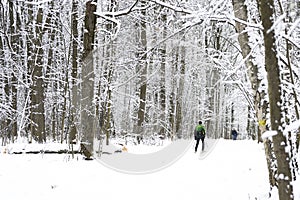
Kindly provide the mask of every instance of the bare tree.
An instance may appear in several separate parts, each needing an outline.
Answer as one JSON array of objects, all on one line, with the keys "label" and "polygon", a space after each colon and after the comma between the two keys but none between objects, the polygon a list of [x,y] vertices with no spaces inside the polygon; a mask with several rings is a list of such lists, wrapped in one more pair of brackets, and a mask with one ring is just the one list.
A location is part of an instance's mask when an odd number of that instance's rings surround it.
[{"label": "bare tree", "polygon": [[[146,98],[147,86],[147,64],[148,66],[147,59],[147,28],[145,20],[144,20],[146,16],[146,11],[141,9],[140,14],[140,19],[138,23],[136,25],[137,36],[138,50],[137,55],[136,55],[139,61],[138,62],[137,72],[139,73],[139,77],[140,79],[138,84],[139,90],[139,102],[137,128],[137,132],[140,134],[144,133],[143,132],[143,125],[145,121]],[[141,1],[141,6],[145,6],[146,5],[146,1]]]},{"label": "bare tree", "polygon": [[281,97],[282,97],[282,93],[280,73],[280,67],[278,63],[276,42],[275,33],[273,28],[275,21],[274,14],[274,4],[273,0],[259,0],[258,5],[264,30],[263,29],[265,52],[265,66],[267,73],[268,85],[268,89],[270,109],[270,126],[271,130],[276,131],[276,135],[273,136],[274,152],[276,157],[277,165],[278,165],[277,170],[276,179],[278,183],[279,198],[282,200],[294,199],[293,192],[293,185],[291,184],[292,178],[290,164],[290,159],[289,154],[285,151],[287,144],[287,139],[283,132],[282,128],[283,128],[281,108],[283,104]]},{"label": "bare tree", "polygon": [[29,62],[31,71],[32,82],[31,87],[31,118],[32,122],[31,127],[31,133],[34,139],[40,143],[41,143],[46,141],[45,124],[44,108],[45,96],[44,91],[43,68],[43,46],[42,48],[43,40],[43,29],[42,25],[43,21],[43,7],[39,7],[37,12],[36,19],[35,34],[33,34],[37,36],[34,37],[33,42],[34,49],[31,62]]},{"label": "bare tree", "polygon": [[[12,66],[20,65],[19,64],[19,57],[20,53],[19,49],[20,45],[19,44],[18,37],[20,37],[19,33],[20,23],[18,14],[15,10],[15,6],[13,2],[9,2],[10,26],[10,31],[11,51],[12,59],[11,57],[12,65]],[[17,103],[17,74],[17,70],[13,67],[12,68],[12,76],[11,85],[12,105],[12,119],[11,138],[14,143],[14,139],[17,135],[17,126],[18,126],[17,122],[18,118]]]},{"label": "bare tree", "polygon": [[77,115],[79,106],[78,105],[78,85],[77,87],[78,81],[78,53],[78,49],[79,45],[78,44],[79,40],[78,35],[78,0],[73,0],[72,3],[71,27],[72,48],[72,62],[71,83],[71,94],[72,92],[71,99],[71,108],[70,113],[71,111],[70,122],[71,120],[69,135],[69,143],[71,143],[76,139],[77,135],[77,131],[76,122],[78,118],[76,117]]},{"label": "bare tree", "polygon": [[83,63],[82,72],[81,100],[81,119],[82,143],[85,147],[87,151],[84,151],[88,160],[93,154],[93,145],[95,133],[94,121],[95,117],[95,106],[93,102],[94,98],[94,64],[93,57],[94,41],[96,21],[96,17],[94,13],[96,10],[96,2],[91,0],[86,3],[84,34],[84,42],[83,40],[84,48],[82,58],[82,65]]}]

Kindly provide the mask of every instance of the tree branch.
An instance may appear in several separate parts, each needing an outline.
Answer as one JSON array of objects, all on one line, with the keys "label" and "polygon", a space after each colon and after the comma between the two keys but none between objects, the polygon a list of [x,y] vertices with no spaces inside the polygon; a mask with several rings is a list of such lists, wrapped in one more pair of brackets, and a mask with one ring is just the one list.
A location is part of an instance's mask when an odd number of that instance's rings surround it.
[{"label": "tree branch", "polygon": [[138,0],[136,0],[130,7],[121,11],[111,12],[96,12],[94,13],[95,15],[112,21],[115,22],[115,20],[111,20],[115,17],[118,17],[129,14],[130,13],[137,10],[142,10],[147,9],[147,7],[137,8],[135,8],[136,4],[137,6]]},{"label": "tree branch", "polygon": [[174,6],[171,5],[166,3],[159,0],[149,0],[149,1],[162,6],[170,9],[176,12],[179,12],[187,14],[192,14],[193,12],[193,11],[185,9],[180,7]]}]

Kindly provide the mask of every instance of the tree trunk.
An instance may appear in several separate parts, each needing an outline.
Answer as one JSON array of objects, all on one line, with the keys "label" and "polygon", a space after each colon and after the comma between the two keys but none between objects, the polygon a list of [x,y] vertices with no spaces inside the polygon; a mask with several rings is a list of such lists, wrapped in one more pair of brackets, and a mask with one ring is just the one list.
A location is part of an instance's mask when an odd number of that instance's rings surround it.
[{"label": "tree trunk", "polygon": [[[168,112],[169,116],[168,115],[169,119],[169,121],[168,119],[170,126],[169,124],[170,129],[168,134],[167,135],[168,138],[171,138],[174,134],[172,133],[176,131],[174,131],[175,123],[175,105],[176,93],[175,95],[174,90],[172,87],[172,91],[169,97],[169,114]],[[174,82],[174,81],[175,80],[171,81]]]},{"label": "tree trunk", "polygon": [[13,63],[11,64],[12,68],[11,90],[12,102],[12,122],[11,127],[12,125],[11,132],[11,139],[13,143],[14,139],[17,135],[17,122],[18,118],[17,103],[17,83],[18,85],[17,78],[17,70],[14,69],[16,64],[18,65],[18,61],[20,53],[19,51],[19,47],[18,38],[20,37],[18,29],[20,25],[18,19],[17,13],[14,9],[14,5],[15,6],[13,2],[9,2],[10,25],[11,46],[12,47],[11,51],[11,60]]},{"label": "tree trunk", "polygon": [[[177,89],[176,108],[176,125],[175,134],[180,135],[182,134],[182,130],[183,116],[183,100],[184,96],[185,80],[185,74],[186,64],[185,62],[186,50],[184,45],[180,46],[178,46],[178,54],[179,52],[177,63],[177,72],[179,75],[179,80],[175,81],[177,82],[176,87],[177,85]],[[182,40],[184,41],[185,40],[185,36],[182,36]]]},{"label": "tree trunk", "polygon": [[[139,89],[139,103],[138,114],[137,131],[139,134],[143,134],[143,126],[145,119],[146,100],[147,84],[147,53],[146,55],[147,47],[147,37],[146,24],[145,20],[143,20],[146,15],[146,11],[142,9],[141,14],[141,19],[137,25],[138,36],[137,39],[139,50],[138,54],[137,54],[139,62],[138,65],[138,70],[140,74]],[[143,6],[147,3],[145,1],[141,1],[141,6]]]},{"label": "tree trunk", "polygon": [[90,0],[86,4],[86,8],[84,24],[84,45],[82,61],[83,65],[82,70],[82,76],[81,99],[81,121],[82,141],[82,145],[81,147],[85,149],[87,153],[85,155],[89,160],[93,155],[93,145],[95,133],[94,125],[95,113],[95,107],[93,102],[94,98],[94,69],[93,54],[94,40],[96,21],[96,17],[93,12],[96,12],[96,3]]},{"label": "tree trunk", "polygon": [[76,139],[77,135],[77,132],[76,121],[78,121],[78,116],[77,118],[78,112],[78,87],[77,85],[78,81],[77,82],[78,76],[77,78],[78,70],[78,19],[78,0],[73,0],[72,3],[72,7],[71,26],[71,30],[72,36],[71,34],[72,40],[72,67],[71,78],[72,76],[71,85],[71,106],[70,115],[71,113],[70,119],[71,123],[70,121],[69,143],[71,143],[72,145],[72,141]]},{"label": "tree trunk", "polygon": [[[160,128],[159,134],[165,134],[166,125],[166,114],[165,116],[166,110],[166,68],[167,46],[165,42],[160,45],[159,51],[158,49],[160,64],[160,92],[159,90],[160,96],[160,115],[159,120],[164,123],[163,124]],[[162,26],[157,28],[162,29],[162,35],[158,34],[157,35],[157,39],[165,39],[167,36],[167,15],[164,10],[160,7],[157,12],[160,15],[158,23]]]},{"label": "tree trunk", "polygon": [[268,89],[270,109],[270,114],[271,130],[278,132],[273,138],[274,150],[278,166],[277,170],[276,179],[278,183],[278,187],[279,195],[280,200],[285,200],[294,199],[293,194],[293,186],[291,183],[292,180],[290,164],[290,158],[288,154],[285,150],[287,145],[287,139],[285,135],[283,135],[282,129],[283,129],[281,108],[283,105],[282,98],[281,100],[282,92],[280,74],[280,67],[278,63],[277,56],[276,45],[275,32],[273,26],[275,21],[274,17],[274,4],[273,0],[259,0],[258,5],[264,30],[263,29],[265,52],[265,66],[267,73],[268,85]]},{"label": "tree trunk", "polygon": [[[206,102],[208,106],[209,113],[208,116],[204,116],[208,119],[206,122],[206,126],[207,132],[211,133],[210,134],[210,137],[218,138],[222,135],[222,131],[220,129],[222,121],[219,121],[219,117],[220,117],[218,113],[219,111],[221,98],[220,97],[220,92],[221,86],[219,81],[220,79],[220,70],[217,68],[211,68],[206,70],[206,87],[205,85],[207,97]],[[205,37],[205,46],[207,49],[212,48],[216,49],[216,53],[212,56],[216,59],[218,59],[218,52],[221,51],[221,34],[222,30],[218,25],[213,22],[210,32],[206,30]]]},{"label": "tree trunk", "polygon": [[31,94],[31,118],[32,122],[31,127],[31,133],[33,138],[40,143],[45,142],[46,141],[45,128],[44,105],[44,99],[45,101],[44,92],[43,69],[43,50],[42,43],[43,33],[42,29],[43,15],[43,9],[39,8],[37,13],[36,26],[35,30],[36,36],[34,39],[34,55],[30,55],[35,57],[31,63],[30,61],[32,77]]},{"label": "tree trunk", "polygon": [[[0,35],[0,66],[4,66],[5,65],[4,58],[5,57],[4,50],[4,46],[3,41],[4,39],[1,33]],[[4,130],[6,126],[5,119],[1,118],[0,121],[0,127],[2,131],[1,137],[1,141],[2,141],[1,145],[4,146],[6,145],[6,134]],[[5,78],[4,69],[3,71],[1,70],[2,73],[0,73],[0,89],[3,90],[5,86],[1,83],[5,83]],[[3,19],[4,17],[4,11],[2,10],[2,6],[0,6],[0,18]],[[2,97],[5,95],[2,95],[0,97],[0,102],[6,102],[6,97]],[[4,25],[0,20],[0,27],[3,27]],[[5,94],[5,92],[3,93]]]}]

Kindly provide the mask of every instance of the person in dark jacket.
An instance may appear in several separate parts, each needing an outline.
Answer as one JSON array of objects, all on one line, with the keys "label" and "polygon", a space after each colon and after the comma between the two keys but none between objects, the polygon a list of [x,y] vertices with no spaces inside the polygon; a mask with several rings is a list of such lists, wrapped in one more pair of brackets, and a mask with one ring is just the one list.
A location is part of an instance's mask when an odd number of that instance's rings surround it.
[{"label": "person in dark jacket", "polygon": [[199,121],[199,123],[196,127],[194,133],[194,139],[196,140],[195,153],[197,152],[198,147],[200,139],[201,139],[202,143],[202,151],[204,151],[204,146],[205,132],[206,134],[204,126],[202,125],[202,121]]},{"label": "person in dark jacket", "polygon": [[234,140],[238,139],[237,138],[238,133],[237,132],[234,128],[231,132],[232,138]]}]

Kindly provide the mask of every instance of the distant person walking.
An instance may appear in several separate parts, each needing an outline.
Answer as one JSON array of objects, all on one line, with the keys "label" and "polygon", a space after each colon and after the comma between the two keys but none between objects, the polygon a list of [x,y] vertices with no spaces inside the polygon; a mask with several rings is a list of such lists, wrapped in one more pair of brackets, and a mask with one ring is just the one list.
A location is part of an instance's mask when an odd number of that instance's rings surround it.
[{"label": "distant person walking", "polygon": [[200,139],[201,139],[202,143],[202,151],[204,151],[204,145],[205,133],[205,129],[203,125],[202,126],[202,121],[199,121],[199,123],[196,127],[194,133],[194,137],[196,141],[195,152],[196,153],[198,148]]},{"label": "distant person walking", "polygon": [[238,139],[237,138],[238,133],[237,132],[234,128],[231,132],[232,138],[234,140]]}]

